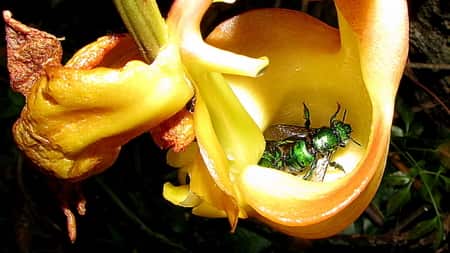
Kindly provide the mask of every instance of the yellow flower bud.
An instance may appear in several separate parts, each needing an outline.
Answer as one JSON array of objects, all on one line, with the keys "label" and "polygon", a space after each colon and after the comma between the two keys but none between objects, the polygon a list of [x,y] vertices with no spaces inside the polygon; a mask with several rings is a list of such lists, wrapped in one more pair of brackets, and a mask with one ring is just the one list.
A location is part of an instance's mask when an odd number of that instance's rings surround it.
[{"label": "yellow flower bud", "polygon": [[[114,52],[107,54],[98,51],[105,50],[105,38],[97,41],[83,49],[64,67],[49,67],[27,96],[26,104],[19,119],[14,126],[14,137],[19,146],[41,169],[62,179],[79,180],[100,172],[107,168],[115,161],[121,146],[131,139],[148,130],[178,112],[193,95],[193,90],[186,78],[177,49],[172,46],[165,47],[151,65],[135,60],[114,59]],[[119,68],[98,67],[89,69],[99,53],[110,65],[122,61],[127,63]],[[123,50],[124,45],[119,43],[116,49]],[[137,55],[129,54],[130,58]]]}]

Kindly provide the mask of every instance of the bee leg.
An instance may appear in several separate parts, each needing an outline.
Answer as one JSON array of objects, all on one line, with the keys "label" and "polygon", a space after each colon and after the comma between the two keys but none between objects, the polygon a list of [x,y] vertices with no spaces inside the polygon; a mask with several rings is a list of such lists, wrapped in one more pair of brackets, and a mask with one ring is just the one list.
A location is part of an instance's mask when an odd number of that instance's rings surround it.
[{"label": "bee leg", "polygon": [[263,154],[258,163],[258,165],[265,167],[274,168],[278,168],[277,166],[279,162],[279,158],[275,155],[270,152],[271,151],[265,150]]},{"label": "bee leg", "polygon": [[308,181],[311,180],[313,173],[313,168],[310,168],[307,173],[303,176],[303,179]]},{"label": "bee leg", "polygon": [[329,154],[328,156],[324,156],[316,159],[311,167],[311,168],[308,175],[304,175],[309,180],[317,182],[323,182],[324,179],[326,174],[329,163]]},{"label": "bee leg", "polygon": [[314,160],[307,172],[303,177],[304,180],[310,181],[310,180],[314,178],[312,177],[316,174],[314,172],[317,166],[317,160]]},{"label": "bee leg", "polygon": [[303,103],[304,111],[305,126],[308,130],[310,127],[310,113],[308,108],[305,103]]},{"label": "bee leg", "polygon": [[289,166],[285,166],[284,168],[284,172],[286,172],[295,176],[298,176],[301,171],[293,167]]},{"label": "bee leg", "polygon": [[343,166],[338,163],[334,161],[330,161],[329,165],[330,165],[335,168],[345,173],[345,168],[344,170]]}]

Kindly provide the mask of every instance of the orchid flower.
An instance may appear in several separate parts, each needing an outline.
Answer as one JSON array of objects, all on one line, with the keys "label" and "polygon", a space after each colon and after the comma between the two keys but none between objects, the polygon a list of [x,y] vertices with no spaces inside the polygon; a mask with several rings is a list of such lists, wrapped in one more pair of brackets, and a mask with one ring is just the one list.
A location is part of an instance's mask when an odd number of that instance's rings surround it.
[{"label": "orchid flower", "polygon": [[[319,238],[332,235],[342,230],[357,218],[369,204],[379,185],[386,161],[396,93],[406,60],[408,45],[408,26],[406,0],[375,0],[351,1],[335,0],[340,28],[334,28],[301,12],[278,9],[264,9],[247,12],[227,20],[218,26],[205,40],[211,46],[260,59],[265,55],[271,62],[261,75],[249,77],[223,71],[226,75],[200,73],[191,68],[192,75],[206,80],[196,86],[197,103],[194,114],[194,122],[197,142],[181,153],[168,152],[168,164],[179,168],[181,186],[165,183],[164,197],[178,206],[193,207],[193,214],[209,217],[228,217],[233,230],[236,225],[237,217],[255,217],[277,229],[291,235],[307,238]],[[326,125],[338,102],[348,113],[346,120],[354,130],[351,136],[362,145],[350,145],[336,152],[334,157],[345,169],[345,174],[327,176],[324,182],[312,182],[275,169],[257,166],[264,143],[260,134],[272,124],[302,124],[301,102],[307,103],[312,113],[313,127]],[[199,55],[208,53],[199,37],[198,23],[206,7],[211,1],[176,1],[168,19],[179,19],[178,25],[182,59],[185,63]],[[244,112],[230,108],[239,108],[239,104],[243,106],[258,127],[244,116]],[[219,60],[218,56],[211,54],[212,61]],[[199,9],[195,12],[190,11],[190,7]],[[228,90],[227,85],[231,87],[233,94]],[[190,180],[186,182],[186,174]]]},{"label": "orchid flower", "polygon": [[[261,151],[263,147],[263,137],[256,125],[236,98],[220,72],[256,76],[268,63],[266,58],[254,59],[209,46],[199,37],[191,37],[194,47],[186,46],[186,37],[178,26],[180,24],[187,28],[200,22],[200,18],[191,22],[184,16],[177,17],[176,12],[166,24],[159,11],[155,1],[116,0],[115,3],[136,44],[126,35],[111,35],[103,37],[81,49],[63,66],[60,62],[61,47],[57,38],[44,32],[28,27],[13,19],[10,12],[3,12],[10,37],[8,41],[8,65],[12,78],[11,87],[26,96],[26,104],[13,129],[14,137],[20,149],[44,172],[67,182],[77,182],[103,171],[113,164],[119,153],[121,146],[133,138],[160,125],[165,121],[183,114],[179,114],[197,90],[198,105],[202,105],[202,94],[208,97],[207,104],[212,102],[210,95],[228,91],[228,96],[221,98],[221,102],[230,104],[225,109],[245,118],[242,122],[250,136],[259,136]],[[63,202],[63,209],[66,214],[70,239],[74,241],[76,236],[74,216]],[[190,5],[186,13],[198,11],[199,7],[205,11],[210,4],[178,1],[175,10]],[[236,203],[227,201],[225,205],[230,217],[238,210]],[[79,202],[80,209],[79,213],[84,215],[84,203]],[[27,43],[32,46],[39,43],[36,49],[28,50]],[[217,61],[209,56],[215,55],[222,60]],[[198,135],[209,134],[200,130]],[[34,59],[30,64],[26,59]],[[225,187],[216,192],[222,193]],[[255,161],[260,153],[256,152]],[[208,83],[216,84],[208,87]],[[237,218],[229,218],[235,222]],[[198,27],[192,27],[196,32]]]},{"label": "orchid flower", "polygon": [[[122,145],[134,137],[159,125],[182,110],[187,102],[195,95],[195,103],[192,122],[196,140],[180,152],[168,151],[167,164],[179,168],[179,185],[164,184],[163,196],[174,204],[192,208],[194,214],[207,217],[227,217],[233,231],[239,218],[254,217],[285,233],[306,238],[321,238],[339,232],[356,219],[368,205],[378,188],[386,161],[395,96],[406,59],[408,38],[406,0],[335,0],[340,28],[333,28],[301,12],[278,9],[263,9],[246,12],[223,22],[204,41],[200,32],[200,21],[214,0],[176,0],[166,20],[161,17],[154,1],[115,0],[119,11],[138,47],[126,36],[107,36],[82,49],[64,66],[41,66],[45,73],[26,91],[27,103],[14,128],[15,138],[22,150],[45,171],[63,179],[79,180],[102,171],[113,163]],[[334,153],[334,159],[345,168],[345,173],[328,173],[324,182],[312,182],[275,169],[257,165],[265,148],[264,131],[273,124],[302,124],[302,102],[307,103],[312,113],[312,127],[326,125],[338,102],[348,113],[346,120],[353,128],[352,137],[361,144],[349,146]],[[149,16],[141,13],[151,9]]]}]

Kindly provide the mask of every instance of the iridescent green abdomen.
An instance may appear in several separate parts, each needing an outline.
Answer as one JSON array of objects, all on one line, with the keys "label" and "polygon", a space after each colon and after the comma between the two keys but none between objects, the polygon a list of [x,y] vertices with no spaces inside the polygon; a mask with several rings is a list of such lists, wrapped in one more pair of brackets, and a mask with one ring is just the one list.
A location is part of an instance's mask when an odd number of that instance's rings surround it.
[{"label": "iridescent green abdomen", "polygon": [[296,142],[295,143],[290,151],[290,154],[286,165],[297,170],[303,170],[307,167],[310,167],[314,161],[315,160],[315,156],[308,150],[306,141],[305,140],[301,140]]}]

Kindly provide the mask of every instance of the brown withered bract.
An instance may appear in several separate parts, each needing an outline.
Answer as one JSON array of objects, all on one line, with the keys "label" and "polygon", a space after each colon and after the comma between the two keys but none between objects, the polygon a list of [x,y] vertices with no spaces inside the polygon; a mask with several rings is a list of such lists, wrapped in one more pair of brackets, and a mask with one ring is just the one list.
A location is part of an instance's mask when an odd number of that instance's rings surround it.
[{"label": "brown withered bract", "polygon": [[12,89],[26,95],[35,82],[45,73],[44,68],[48,66],[60,66],[62,57],[62,49],[60,41],[54,35],[29,27],[14,19],[10,11],[3,11],[3,16],[6,26],[7,57],[8,63],[8,69],[10,77],[10,82]]},{"label": "brown withered bract", "polygon": [[193,119],[192,113],[185,109],[183,109],[176,114],[160,124],[156,127],[150,130],[152,136],[155,143],[162,149],[172,148],[176,152],[180,152],[195,139]]},{"label": "brown withered bract", "polygon": [[98,38],[96,42],[85,46],[78,51],[65,63],[65,67],[88,70],[99,66],[103,66],[115,68],[121,67],[131,60],[143,60],[142,56],[140,56],[137,46],[134,42],[132,37],[127,34],[111,34]]}]

